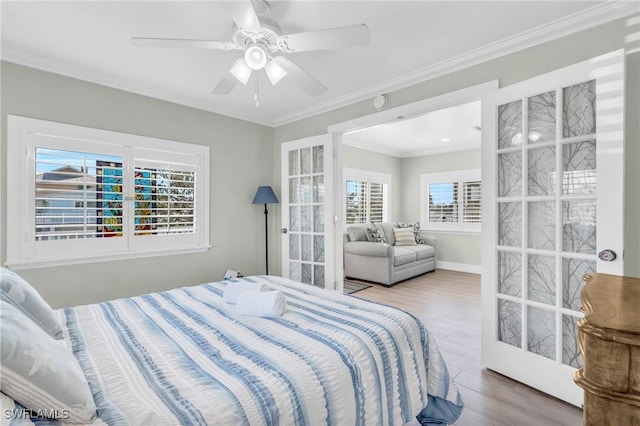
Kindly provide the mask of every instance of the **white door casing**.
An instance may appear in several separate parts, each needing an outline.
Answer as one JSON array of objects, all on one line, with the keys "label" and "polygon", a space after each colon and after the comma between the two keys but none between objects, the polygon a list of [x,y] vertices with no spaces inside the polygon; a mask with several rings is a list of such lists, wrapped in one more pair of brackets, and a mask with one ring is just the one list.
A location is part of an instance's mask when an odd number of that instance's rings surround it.
[{"label": "white door casing", "polygon": [[[582,363],[577,340],[576,322],[581,317],[579,293],[583,285],[581,278],[584,273],[594,271],[623,275],[623,204],[624,54],[623,50],[604,55],[500,89],[483,98],[482,111],[483,228],[482,247],[482,365],[578,406],[582,405],[583,391],[572,380],[573,373]],[[605,261],[597,255],[607,248],[618,254],[614,261]]]},{"label": "white door casing", "polygon": [[333,200],[333,144],[330,136],[327,134],[284,143],[281,147],[281,152],[282,246],[282,276],[298,281],[327,289],[334,289],[335,274],[333,238],[335,231]]}]

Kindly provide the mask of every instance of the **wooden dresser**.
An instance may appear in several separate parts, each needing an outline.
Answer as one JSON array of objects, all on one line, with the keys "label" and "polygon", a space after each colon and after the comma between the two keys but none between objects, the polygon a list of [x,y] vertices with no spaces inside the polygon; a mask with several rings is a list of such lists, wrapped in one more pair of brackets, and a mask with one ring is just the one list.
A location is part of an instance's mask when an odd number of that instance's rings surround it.
[{"label": "wooden dresser", "polygon": [[582,307],[585,317],[578,322],[578,339],[585,365],[574,374],[574,381],[584,389],[584,425],[640,426],[640,279],[602,274],[591,274],[584,277],[586,284],[581,293]]}]

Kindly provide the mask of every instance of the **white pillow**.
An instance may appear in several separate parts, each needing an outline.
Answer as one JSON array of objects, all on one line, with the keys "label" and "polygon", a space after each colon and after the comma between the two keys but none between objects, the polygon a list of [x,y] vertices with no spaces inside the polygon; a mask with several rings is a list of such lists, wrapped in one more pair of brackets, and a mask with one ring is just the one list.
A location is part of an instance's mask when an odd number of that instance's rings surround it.
[{"label": "white pillow", "polygon": [[62,327],[52,308],[48,305],[36,290],[21,277],[8,269],[0,266],[0,286],[1,300],[9,303],[14,306],[54,338],[59,339],[63,337],[63,332]]},{"label": "white pillow", "polygon": [[89,386],[80,366],[71,351],[55,340],[11,304],[0,300],[0,339],[2,343],[0,350],[0,371],[2,378],[0,390],[26,408],[42,413],[56,413],[60,420],[71,423],[89,423],[96,418],[96,407]]}]

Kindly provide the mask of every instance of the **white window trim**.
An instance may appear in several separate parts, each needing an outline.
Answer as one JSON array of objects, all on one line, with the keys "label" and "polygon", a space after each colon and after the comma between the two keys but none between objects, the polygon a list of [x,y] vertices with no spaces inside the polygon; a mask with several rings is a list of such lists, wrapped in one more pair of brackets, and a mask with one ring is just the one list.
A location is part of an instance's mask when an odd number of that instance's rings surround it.
[{"label": "white window trim", "polygon": [[[7,121],[7,259],[6,264],[14,269],[22,269],[148,257],[203,252],[209,249],[209,172],[210,162],[209,147],[142,136],[9,115]],[[60,249],[52,254],[36,256],[34,252],[35,242],[30,224],[35,216],[34,198],[34,162],[35,140],[58,140],[61,148],[79,150],[84,146],[101,147],[122,156],[123,162],[131,167],[133,162],[132,152],[145,150],[165,156],[168,160],[189,156],[197,170],[196,185],[197,202],[195,216],[198,225],[192,238],[185,238],[183,234],[174,236],[142,237],[155,239],[155,244],[133,244],[130,236],[124,235],[122,243],[112,251],[97,253],[91,251],[90,247],[97,247],[95,239],[61,241]],[[133,208],[132,197],[127,197],[125,210]]]},{"label": "white window trim", "polygon": [[392,192],[391,188],[392,176],[391,174],[344,167],[343,170],[343,178],[342,191],[343,195],[342,200],[344,226],[350,226],[346,222],[346,212],[347,208],[346,203],[346,193],[345,195],[346,182],[352,180],[359,180],[365,182],[381,183],[387,185],[388,189],[386,211],[383,213],[384,221],[389,221],[392,202]]},{"label": "white window trim", "polygon": [[[457,171],[434,173],[420,174],[420,208],[421,228],[425,230],[438,232],[461,233],[481,233],[481,223],[466,223],[462,221],[463,213],[462,215],[463,203],[459,202],[459,222],[429,222],[428,188],[429,184],[438,183],[459,182],[459,184],[470,181],[481,181],[481,169],[470,169]],[[461,184],[459,187],[458,196],[461,197],[463,193]]]}]

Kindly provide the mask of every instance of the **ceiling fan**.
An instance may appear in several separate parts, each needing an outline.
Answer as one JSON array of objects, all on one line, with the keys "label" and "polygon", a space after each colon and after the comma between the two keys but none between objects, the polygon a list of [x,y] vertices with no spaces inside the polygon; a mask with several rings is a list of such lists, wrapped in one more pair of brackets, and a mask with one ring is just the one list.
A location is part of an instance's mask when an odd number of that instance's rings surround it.
[{"label": "ceiling fan", "polygon": [[[230,2],[225,4],[234,22],[232,40],[228,41],[185,39],[132,37],[132,43],[137,46],[188,48],[201,48],[217,50],[242,50],[245,54],[235,61],[230,70],[215,87],[212,93],[218,95],[229,94],[239,81],[246,85],[253,71],[264,69],[271,84],[276,85],[281,79],[285,78],[311,95],[316,96],[325,92],[327,87],[311,75],[284,56],[273,56],[279,52],[290,53],[366,45],[369,39],[368,26],[362,24],[289,34],[283,34],[279,24],[263,15],[270,10],[270,5],[264,0],[248,0],[240,2]],[[256,107],[258,102],[256,89]]]}]

